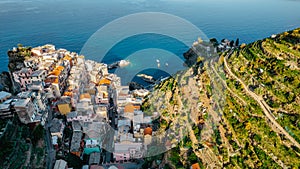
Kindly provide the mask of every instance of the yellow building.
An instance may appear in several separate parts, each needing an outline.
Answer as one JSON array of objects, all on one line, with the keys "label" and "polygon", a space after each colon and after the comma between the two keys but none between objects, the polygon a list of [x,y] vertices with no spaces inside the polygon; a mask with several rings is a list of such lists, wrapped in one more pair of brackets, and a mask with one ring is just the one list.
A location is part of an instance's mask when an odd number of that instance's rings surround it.
[{"label": "yellow building", "polygon": [[56,105],[58,106],[58,108],[59,112],[64,115],[69,114],[67,113],[71,112],[71,105],[67,103],[63,103],[61,104]]}]

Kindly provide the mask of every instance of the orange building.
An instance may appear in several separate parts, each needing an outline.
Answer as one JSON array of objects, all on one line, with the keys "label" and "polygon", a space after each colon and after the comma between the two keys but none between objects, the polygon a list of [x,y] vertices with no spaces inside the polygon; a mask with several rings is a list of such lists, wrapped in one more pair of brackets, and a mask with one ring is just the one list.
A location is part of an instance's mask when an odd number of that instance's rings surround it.
[{"label": "orange building", "polygon": [[111,83],[111,81],[105,78],[103,79],[101,79],[98,84],[99,85],[110,85]]},{"label": "orange building", "polygon": [[67,55],[62,59],[65,60],[69,61],[71,68],[73,66],[72,59],[69,55]]},{"label": "orange building", "polygon": [[192,169],[200,169],[200,167],[199,163],[196,163],[192,165],[191,168]]},{"label": "orange building", "polygon": [[133,104],[128,103],[130,104],[125,105],[124,109],[124,113],[134,113],[135,107],[134,108]]}]

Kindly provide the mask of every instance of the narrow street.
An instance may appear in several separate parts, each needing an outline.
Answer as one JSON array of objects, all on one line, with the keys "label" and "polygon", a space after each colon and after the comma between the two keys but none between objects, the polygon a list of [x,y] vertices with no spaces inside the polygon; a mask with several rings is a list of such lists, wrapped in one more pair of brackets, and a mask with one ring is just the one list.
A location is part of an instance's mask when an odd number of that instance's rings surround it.
[{"label": "narrow street", "polygon": [[53,115],[53,113],[50,108],[50,106],[47,106],[48,116],[44,126],[45,130],[45,142],[47,150],[46,149],[47,155],[46,163],[47,169],[52,169],[55,162],[55,154],[56,154],[53,148],[52,143],[52,139],[50,131],[51,123]]}]

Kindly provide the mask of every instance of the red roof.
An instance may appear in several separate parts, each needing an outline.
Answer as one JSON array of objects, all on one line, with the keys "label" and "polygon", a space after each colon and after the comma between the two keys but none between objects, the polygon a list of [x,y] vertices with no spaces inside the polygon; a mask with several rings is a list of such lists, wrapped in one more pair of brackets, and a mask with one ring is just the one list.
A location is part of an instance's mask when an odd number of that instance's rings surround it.
[{"label": "red roof", "polygon": [[144,129],[144,135],[152,135],[152,128],[148,127]]}]

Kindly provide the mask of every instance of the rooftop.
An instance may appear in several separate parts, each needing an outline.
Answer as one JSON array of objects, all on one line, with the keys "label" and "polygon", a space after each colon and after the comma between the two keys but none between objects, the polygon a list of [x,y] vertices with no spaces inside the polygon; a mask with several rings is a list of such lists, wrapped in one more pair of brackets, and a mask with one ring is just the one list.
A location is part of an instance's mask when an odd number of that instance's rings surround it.
[{"label": "rooftop", "polygon": [[124,109],[124,113],[133,113],[135,108],[134,109],[134,105],[129,103],[130,104],[125,105]]},{"label": "rooftop", "polygon": [[103,79],[101,79],[98,84],[99,85],[110,85],[111,82],[112,81],[106,78]]},{"label": "rooftop", "polygon": [[72,140],[70,150],[72,152],[78,152],[80,147],[80,144],[82,136],[83,135],[81,131],[74,131],[72,136]]},{"label": "rooftop", "polygon": [[144,129],[144,135],[152,135],[152,128],[150,127],[148,127]]},{"label": "rooftop", "polygon": [[77,112],[75,111],[73,111],[71,112],[66,115],[68,119],[69,118],[73,118],[77,117]]},{"label": "rooftop", "polygon": [[15,107],[26,107],[29,102],[30,102],[30,98],[26,98],[28,99],[18,99],[14,104]]},{"label": "rooftop", "polygon": [[192,165],[191,168],[192,169],[200,169],[200,167],[198,163],[196,163]]},{"label": "rooftop", "polygon": [[44,71],[46,70],[38,70],[34,71],[31,75],[31,77],[37,77],[46,72]]},{"label": "rooftop", "polygon": [[124,143],[115,143],[115,152],[118,153],[125,153],[130,151],[130,149],[136,149],[138,150],[142,148],[142,143],[128,142]]},{"label": "rooftop", "polygon": [[104,169],[104,167],[97,165],[90,165],[90,169]]},{"label": "rooftop", "polygon": [[11,93],[6,92],[4,91],[0,91],[0,100],[5,100],[12,96]]},{"label": "rooftop", "polygon": [[23,68],[18,72],[22,73],[26,73],[30,71],[32,69],[28,68]]},{"label": "rooftop", "polygon": [[0,104],[0,111],[3,110],[9,109],[10,108],[10,104],[7,104],[4,103]]},{"label": "rooftop", "polygon": [[73,121],[72,124],[72,126],[73,130],[77,130],[80,131],[81,130],[81,126],[80,122],[76,120],[77,121]]},{"label": "rooftop", "polygon": [[67,162],[63,160],[56,160],[54,167],[54,169],[65,169],[67,166]]},{"label": "rooftop", "polygon": [[62,120],[60,120],[56,118],[54,118],[51,123],[51,125],[50,132],[53,133],[61,132],[62,130],[63,124]]},{"label": "rooftop", "polygon": [[119,120],[118,123],[118,127],[123,126],[131,126],[131,122],[130,119],[122,119],[124,120]]},{"label": "rooftop", "polygon": [[87,99],[91,100],[89,99],[91,99],[91,95],[88,93],[84,93],[80,95],[80,100]]}]

